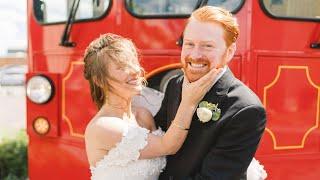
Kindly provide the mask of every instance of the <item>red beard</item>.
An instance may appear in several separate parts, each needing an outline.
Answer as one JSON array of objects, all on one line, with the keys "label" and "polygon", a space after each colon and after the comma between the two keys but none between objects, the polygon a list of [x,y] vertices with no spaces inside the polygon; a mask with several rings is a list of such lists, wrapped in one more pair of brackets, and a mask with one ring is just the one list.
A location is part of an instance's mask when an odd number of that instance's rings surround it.
[{"label": "red beard", "polygon": [[[195,59],[191,58],[190,56],[186,56],[184,60],[183,66],[184,72],[185,72],[187,77],[190,82],[193,82],[199,79],[210,71],[212,64],[210,60],[206,57],[202,57]],[[205,66],[205,68],[204,69],[197,72],[193,71],[189,70],[191,69],[187,67],[190,66],[190,63],[204,64]]]}]

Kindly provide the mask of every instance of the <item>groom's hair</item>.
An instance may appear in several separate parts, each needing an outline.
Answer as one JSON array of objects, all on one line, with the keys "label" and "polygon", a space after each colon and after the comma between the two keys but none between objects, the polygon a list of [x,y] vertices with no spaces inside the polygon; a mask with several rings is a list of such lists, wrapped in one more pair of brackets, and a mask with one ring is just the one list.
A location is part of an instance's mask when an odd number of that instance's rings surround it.
[{"label": "groom's hair", "polygon": [[239,35],[239,26],[237,22],[237,19],[227,10],[219,7],[211,6],[204,6],[194,11],[191,15],[188,21],[189,22],[193,18],[199,21],[204,22],[216,23],[221,24],[225,31],[225,37],[226,45],[229,46],[236,41]]}]

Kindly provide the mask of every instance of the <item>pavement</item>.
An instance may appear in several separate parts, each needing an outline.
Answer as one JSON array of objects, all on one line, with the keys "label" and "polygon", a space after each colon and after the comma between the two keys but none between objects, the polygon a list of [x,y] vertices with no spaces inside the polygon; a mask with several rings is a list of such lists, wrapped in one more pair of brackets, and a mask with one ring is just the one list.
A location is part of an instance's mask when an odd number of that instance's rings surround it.
[{"label": "pavement", "polygon": [[9,138],[13,136],[21,129],[25,129],[26,127],[26,102],[25,87],[23,86],[0,86],[0,140],[4,137],[9,137]]}]

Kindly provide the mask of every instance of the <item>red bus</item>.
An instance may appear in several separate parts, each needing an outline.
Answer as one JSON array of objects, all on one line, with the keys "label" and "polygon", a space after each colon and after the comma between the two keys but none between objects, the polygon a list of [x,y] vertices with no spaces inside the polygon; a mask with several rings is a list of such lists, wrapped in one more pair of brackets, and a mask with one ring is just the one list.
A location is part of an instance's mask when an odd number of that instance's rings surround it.
[{"label": "red bus", "polygon": [[235,75],[257,93],[267,110],[268,118],[267,127],[255,157],[266,167],[268,179],[313,180],[320,178],[320,130],[319,126],[320,96],[320,20],[320,0],[165,0],[28,0],[28,62],[29,72],[27,76],[27,130],[29,137],[28,156],[30,180],[43,179],[89,179],[90,174],[85,152],[83,135],[86,125],[97,110],[91,100],[88,84],[83,77],[83,67],[82,56],[87,45],[101,34],[110,32],[130,38],[135,42],[141,53],[141,63],[145,69],[150,88],[163,91],[169,79],[179,72],[180,50],[179,42],[187,18],[194,9],[207,4],[224,7],[233,12],[239,21],[241,34],[237,44],[237,52],[230,66]]}]

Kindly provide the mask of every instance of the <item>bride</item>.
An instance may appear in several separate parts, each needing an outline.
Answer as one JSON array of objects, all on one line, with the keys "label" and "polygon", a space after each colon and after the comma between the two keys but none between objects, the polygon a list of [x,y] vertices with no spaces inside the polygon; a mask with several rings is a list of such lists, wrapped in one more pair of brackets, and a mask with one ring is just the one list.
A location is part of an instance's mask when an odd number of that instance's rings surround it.
[{"label": "bride", "polygon": [[85,133],[85,138],[86,150],[92,176],[92,180],[108,179],[113,180],[129,179],[132,180],[157,180],[166,163],[165,155],[175,154],[182,145],[186,137],[191,123],[192,117],[199,102],[203,97],[206,92],[210,89],[215,78],[222,69],[213,69],[206,75],[195,82],[190,83],[184,78],[182,90],[182,99],[179,108],[175,117],[166,133],[156,128],[152,115],[149,111],[141,107],[136,107],[132,105],[132,101],[133,97],[140,94],[145,81],[142,76],[142,69],[138,61],[138,57],[136,49],[133,43],[129,40],[120,36],[112,34],[104,34],[90,44],[86,50],[84,57],[84,76],[89,81],[92,99],[99,109],[98,113],[94,116],[87,126]]}]

